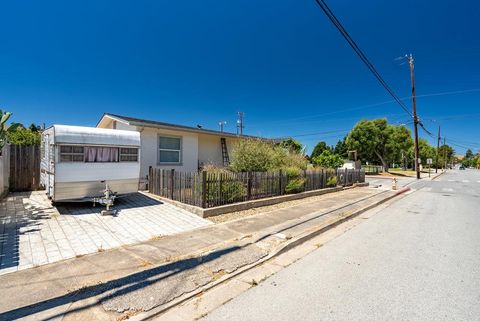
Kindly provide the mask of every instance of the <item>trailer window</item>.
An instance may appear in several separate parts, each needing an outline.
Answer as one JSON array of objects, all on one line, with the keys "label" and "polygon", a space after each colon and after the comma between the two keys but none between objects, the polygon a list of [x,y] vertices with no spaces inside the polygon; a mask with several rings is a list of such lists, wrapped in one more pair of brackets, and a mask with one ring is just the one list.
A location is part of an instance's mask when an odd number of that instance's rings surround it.
[{"label": "trailer window", "polygon": [[80,146],[60,146],[60,161],[63,162],[83,162],[84,160],[84,147]]},{"label": "trailer window", "polygon": [[138,160],[138,148],[120,148],[120,161],[123,162],[137,162]]},{"label": "trailer window", "polygon": [[181,161],[181,137],[159,136],[159,164],[179,164]]},{"label": "trailer window", "polygon": [[119,148],[109,147],[85,146],[85,162],[119,162]]}]

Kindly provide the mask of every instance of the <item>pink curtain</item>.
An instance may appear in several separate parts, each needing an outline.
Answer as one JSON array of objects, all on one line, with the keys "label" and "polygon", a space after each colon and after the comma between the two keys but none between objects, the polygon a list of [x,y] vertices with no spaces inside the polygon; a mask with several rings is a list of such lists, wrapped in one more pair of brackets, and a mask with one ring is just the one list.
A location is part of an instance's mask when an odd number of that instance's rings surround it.
[{"label": "pink curtain", "polygon": [[118,162],[119,156],[119,152],[118,148],[106,147],[85,147],[85,161],[88,162]]}]

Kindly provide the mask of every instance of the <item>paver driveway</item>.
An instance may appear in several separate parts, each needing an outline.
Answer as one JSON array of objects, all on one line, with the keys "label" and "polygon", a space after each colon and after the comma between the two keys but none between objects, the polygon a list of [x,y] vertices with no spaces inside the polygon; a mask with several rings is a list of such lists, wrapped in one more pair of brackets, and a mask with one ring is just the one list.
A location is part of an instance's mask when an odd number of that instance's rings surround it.
[{"label": "paver driveway", "polygon": [[93,208],[91,203],[74,203],[53,207],[43,191],[11,194],[0,202],[0,274],[7,273],[103,250],[124,245],[148,240],[155,237],[177,233],[208,225],[210,222],[175,206],[152,199],[140,193],[117,199],[114,208],[118,210],[117,216],[103,216],[99,214],[102,209],[101,205]]}]

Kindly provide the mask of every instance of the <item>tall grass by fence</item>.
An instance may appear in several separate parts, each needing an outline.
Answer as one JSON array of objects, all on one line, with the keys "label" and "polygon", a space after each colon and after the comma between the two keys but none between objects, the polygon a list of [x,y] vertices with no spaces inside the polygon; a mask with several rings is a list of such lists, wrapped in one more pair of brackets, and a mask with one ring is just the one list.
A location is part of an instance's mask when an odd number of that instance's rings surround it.
[{"label": "tall grass by fence", "polygon": [[[286,194],[286,188],[291,179],[286,172],[244,172],[240,173],[226,172],[181,172],[154,168],[150,168],[148,184],[150,193],[187,204],[207,208],[244,201],[264,198]],[[337,185],[348,186],[356,183],[365,181],[365,174],[363,170],[337,169],[339,170],[310,170],[301,172],[301,179],[302,185],[296,192],[308,191],[326,188],[331,177],[337,177]]]}]

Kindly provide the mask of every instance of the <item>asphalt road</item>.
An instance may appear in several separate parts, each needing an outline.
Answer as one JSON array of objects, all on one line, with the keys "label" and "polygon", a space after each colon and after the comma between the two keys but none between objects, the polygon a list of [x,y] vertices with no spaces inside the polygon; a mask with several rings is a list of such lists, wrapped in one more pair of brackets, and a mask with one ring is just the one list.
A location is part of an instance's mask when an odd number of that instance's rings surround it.
[{"label": "asphalt road", "polygon": [[231,321],[262,320],[274,321],[343,320],[420,320],[480,320],[480,170],[452,170],[433,181],[423,181],[409,185],[417,190],[395,202],[353,229],[330,242],[209,314],[203,321],[227,320]]}]

